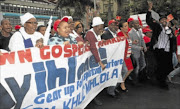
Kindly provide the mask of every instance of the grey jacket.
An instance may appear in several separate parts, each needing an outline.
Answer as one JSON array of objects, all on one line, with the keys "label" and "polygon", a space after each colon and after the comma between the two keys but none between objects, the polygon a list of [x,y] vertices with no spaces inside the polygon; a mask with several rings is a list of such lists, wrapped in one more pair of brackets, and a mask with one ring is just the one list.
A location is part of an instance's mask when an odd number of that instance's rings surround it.
[{"label": "grey jacket", "polygon": [[141,30],[138,31],[140,36],[140,38],[138,35],[135,30],[135,29],[132,28],[130,32],[129,30],[129,34],[128,32],[130,38],[132,41],[132,42],[136,40],[138,40],[138,43],[136,44],[132,44],[132,53],[133,53],[135,58],[139,58],[140,57],[140,53],[144,54],[143,53],[141,50],[141,47],[147,48],[146,47],[145,43],[143,39],[143,34]]}]

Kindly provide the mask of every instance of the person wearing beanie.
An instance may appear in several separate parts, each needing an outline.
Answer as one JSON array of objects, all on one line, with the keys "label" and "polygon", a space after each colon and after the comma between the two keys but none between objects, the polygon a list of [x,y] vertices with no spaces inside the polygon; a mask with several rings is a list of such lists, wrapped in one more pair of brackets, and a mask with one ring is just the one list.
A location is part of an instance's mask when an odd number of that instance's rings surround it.
[{"label": "person wearing beanie", "polygon": [[43,37],[41,33],[37,32],[36,33],[37,25],[38,24],[36,19],[33,15],[28,12],[24,14],[25,15],[20,16],[21,24],[23,27],[20,28],[20,30],[14,33],[10,40],[9,47],[10,51],[14,51],[23,50],[27,48],[35,47],[42,48],[43,46]]},{"label": "person wearing beanie", "polygon": [[68,18],[66,17],[64,17],[64,18],[60,20],[61,19],[59,19],[54,22],[54,26],[53,27],[56,32],[54,36],[55,37],[50,38],[48,42],[49,45],[60,45],[65,44],[63,45],[73,44],[77,44],[77,42],[74,37],[72,37],[69,35],[70,31],[70,30],[69,26],[67,22],[68,22]]},{"label": "person wearing beanie", "polygon": [[12,35],[11,30],[12,32],[12,27],[10,21],[6,19],[3,19],[1,22],[1,26],[0,26],[2,29],[0,33],[0,49],[3,49],[9,51],[8,45],[11,37]]}]

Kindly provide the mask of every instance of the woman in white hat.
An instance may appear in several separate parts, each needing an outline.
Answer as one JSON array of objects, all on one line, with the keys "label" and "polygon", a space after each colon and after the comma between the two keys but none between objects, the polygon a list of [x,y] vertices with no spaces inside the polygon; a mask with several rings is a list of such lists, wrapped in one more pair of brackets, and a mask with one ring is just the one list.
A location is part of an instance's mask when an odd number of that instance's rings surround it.
[{"label": "woman in white hat", "polygon": [[14,33],[10,40],[9,47],[10,51],[14,51],[23,50],[27,48],[34,47],[35,47],[35,46],[39,48],[43,47],[43,38],[42,34],[41,34],[38,32],[36,32],[37,24],[38,24],[36,19],[32,14],[28,13],[27,13],[22,16],[20,16],[21,24],[24,26],[20,28],[20,30]]}]

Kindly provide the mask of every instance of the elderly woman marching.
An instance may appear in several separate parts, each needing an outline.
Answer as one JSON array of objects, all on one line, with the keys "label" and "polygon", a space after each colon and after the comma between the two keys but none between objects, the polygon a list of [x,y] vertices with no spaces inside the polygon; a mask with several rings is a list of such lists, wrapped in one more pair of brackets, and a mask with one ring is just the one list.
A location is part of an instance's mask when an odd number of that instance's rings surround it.
[{"label": "elderly woman marching", "polygon": [[11,38],[9,43],[9,47],[10,51],[14,51],[23,50],[27,48],[34,47],[35,47],[35,46],[39,48],[43,47],[43,38],[42,34],[41,34],[38,32],[36,32],[37,24],[38,24],[36,19],[32,14],[28,13],[27,13],[22,16],[20,16],[21,24],[24,26],[22,27],[21,27],[19,31],[15,32]]},{"label": "elderly woman marching", "polygon": [[70,30],[69,25],[67,22],[68,22],[68,18],[66,17],[62,18],[61,20],[59,19],[54,22],[54,26],[53,27],[56,32],[58,32],[53,36],[55,37],[50,38],[48,42],[49,45],[58,45],[65,44],[63,45],[72,44],[78,44],[78,41],[73,37],[68,34],[70,34]]}]

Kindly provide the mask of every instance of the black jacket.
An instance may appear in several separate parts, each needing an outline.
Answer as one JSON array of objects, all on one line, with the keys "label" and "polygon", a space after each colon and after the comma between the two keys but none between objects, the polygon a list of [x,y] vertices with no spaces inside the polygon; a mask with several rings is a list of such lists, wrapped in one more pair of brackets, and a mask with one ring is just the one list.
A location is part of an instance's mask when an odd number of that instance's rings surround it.
[{"label": "black jacket", "polygon": [[114,38],[110,31],[108,30],[101,35],[101,39],[107,40],[113,38]]},{"label": "black jacket", "polygon": [[1,33],[0,31],[0,49],[3,49],[9,51],[8,44],[9,46],[9,41],[12,35],[11,32],[9,37],[4,37]]},{"label": "black jacket", "polygon": [[[162,28],[160,24],[156,22],[153,22],[153,17],[152,19],[151,13],[152,12],[148,11],[146,17],[146,23],[149,25],[152,30],[153,31],[151,40],[150,45],[150,49],[153,49],[153,46],[157,43],[158,39],[159,36],[162,30]],[[174,34],[173,37],[169,38],[170,42],[170,51],[173,52],[174,50],[175,47],[176,49],[176,44],[174,44],[175,42],[174,38],[175,40],[174,36],[175,38]]]}]

